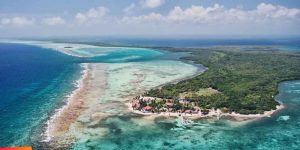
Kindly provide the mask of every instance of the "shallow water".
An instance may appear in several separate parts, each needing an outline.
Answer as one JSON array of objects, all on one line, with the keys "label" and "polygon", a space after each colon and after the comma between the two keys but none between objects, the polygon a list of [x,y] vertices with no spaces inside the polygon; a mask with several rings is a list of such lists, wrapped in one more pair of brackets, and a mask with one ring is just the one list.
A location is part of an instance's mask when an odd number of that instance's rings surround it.
[{"label": "shallow water", "polygon": [[[40,147],[38,136],[42,131],[43,125],[51,113],[62,104],[65,97],[74,87],[73,83],[80,74],[79,63],[83,62],[104,63],[107,67],[107,85],[104,95],[100,96],[96,104],[81,115],[76,123],[71,126],[70,133],[78,139],[71,148],[80,150],[91,149],[299,149],[300,145],[300,108],[300,81],[291,81],[280,84],[277,99],[285,104],[286,108],[275,114],[270,118],[265,118],[251,123],[235,122],[224,119],[218,120],[214,118],[195,121],[193,125],[183,126],[178,122],[178,118],[161,118],[145,117],[131,113],[124,104],[127,100],[126,96],[137,94],[153,87],[199,73],[203,69],[166,57],[164,53],[148,49],[132,48],[96,48],[92,47],[78,49],[72,52],[85,57],[79,58],[67,56],[57,52],[30,46],[12,44],[12,49],[16,49],[16,53],[11,53],[11,59],[18,63],[24,59],[23,55],[16,55],[22,50],[35,50],[28,57],[29,61],[35,60],[32,64],[39,62],[40,66],[29,68],[37,70],[28,70],[29,84],[21,88],[23,92],[12,91],[22,96],[11,94],[5,94],[4,90],[8,90],[8,85],[14,88],[12,83],[21,83],[24,79],[15,78],[19,72],[13,72],[10,79],[1,78],[1,84],[2,88],[0,92],[1,100],[0,119],[2,123],[0,132],[1,138],[0,146],[23,145],[34,145]],[[44,78],[35,75],[52,75],[50,79],[41,80]],[[97,120],[90,120],[91,116],[102,116]],[[7,102],[2,100],[5,95],[6,99],[15,99]],[[1,63],[0,69],[6,68],[5,63]],[[1,77],[9,77],[1,71]],[[3,57],[0,61],[7,60],[8,57]],[[13,71],[17,68],[9,68]],[[5,49],[10,48],[4,45]],[[54,69],[50,73],[49,69]]]},{"label": "shallow water", "polygon": [[[140,48],[127,48],[117,47],[111,48],[76,45],[78,49],[67,50],[68,54],[76,53],[76,56],[84,56],[82,57],[75,57],[66,55],[50,49],[57,50],[66,46],[62,44],[49,43],[45,42],[19,42],[18,44],[14,43],[1,43],[0,47],[1,49],[1,103],[1,118],[2,122],[1,127],[1,146],[26,145],[33,145],[38,148],[45,148],[44,142],[40,142],[40,138],[46,122],[56,109],[62,105],[71,91],[75,89],[75,81],[79,79],[80,71],[80,63],[86,62],[103,63],[107,66],[108,82],[107,89],[105,93],[96,106],[79,117],[79,121],[88,117],[98,109],[97,105],[106,106],[101,112],[109,114],[117,114],[122,113],[122,110],[127,110],[122,101],[124,96],[138,92],[138,89],[144,88],[142,91],[158,85],[192,75],[199,71],[197,67],[177,61],[171,60],[163,60],[157,61],[159,57],[164,55],[162,52]],[[77,139],[89,139],[92,137],[76,131]],[[95,129],[88,133],[93,133],[99,129]],[[179,72],[180,68],[184,68],[182,73]],[[118,109],[118,107],[123,107],[123,109]],[[17,76],[21,74],[24,76]],[[85,128],[82,130],[89,130]]]},{"label": "shallow water", "polygon": [[[81,138],[73,145],[72,149],[154,149],[247,149],[298,149],[300,145],[299,123],[300,119],[297,115],[300,111],[296,109],[300,104],[299,94],[300,85],[300,81],[285,82],[279,85],[280,94],[275,98],[287,105],[285,109],[278,112],[271,117],[248,123],[242,122],[235,122],[224,119],[218,120],[214,118],[196,121],[193,125],[187,126],[183,126],[178,123],[178,118],[148,118],[130,113],[122,104],[123,99],[121,97],[132,91],[138,91],[142,87],[149,88],[164,82],[171,77],[177,78],[176,75],[180,74],[179,70],[182,72],[188,72],[192,70],[187,67],[180,67],[179,61],[156,61],[137,62],[109,64],[108,74],[108,88],[105,95],[100,99],[101,104],[110,106],[98,111],[108,113],[111,115],[101,119],[86,126],[84,132],[77,137]],[[128,83],[140,74],[143,78],[143,80],[139,83],[134,86]],[[148,76],[148,78],[143,77]]]},{"label": "shallow water", "polygon": [[160,149],[273,149],[299,149],[300,143],[300,132],[299,134],[300,124],[299,110],[300,104],[300,92],[294,92],[300,89],[300,81],[291,81],[280,84],[279,88],[280,92],[276,99],[281,101],[286,105],[285,109],[275,114],[270,118],[266,118],[246,124],[223,120],[209,119],[198,121],[192,126],[183,127],[177,124],[176,119],[157,118],[153,120],[130,114],[118,115],[106,118],[100,122],[97,126],[98,129],[107,129],[105,134],[101,136],[94,136],[92,140],[88,140],[82,143],[78,143],[72,149]]},{"label": "shallow water", "polygon": [[[78,140],[74,145],[74,149],[88,149],[95,145],[99,145],[98,140],[103,138],[113,136],[116,134],[120,134],[125,131],[135,133],[137,128],[138,129],[148,128],[149,124],[139,125],[139,122],[144,122],[145,120],[131,113],[125,104],[129,100],[127,97],[134,96],[159,85],[193,75],[199,71],[197,67],[177,61],[171,60],[157,60],[153,61],[120,63],[105,64],[107,65],[107,86],[104,93],[98,101],[98,105],[94,105],[80,115],[77,123],[73,124],[72,129],[70,134],[76,136]],[[128,123],[132,119],[136,118],[136,124]],[[105,143],[105,145],[111,148],[116,147],[113,145],[109,145]],[[95,118],[98,114],[101,119],[90,119]],[[140,137],[131,137],[135,139]],[[118,145],[122,147],[124,145]],[[108,147],[104,147],[106,150]]]}]

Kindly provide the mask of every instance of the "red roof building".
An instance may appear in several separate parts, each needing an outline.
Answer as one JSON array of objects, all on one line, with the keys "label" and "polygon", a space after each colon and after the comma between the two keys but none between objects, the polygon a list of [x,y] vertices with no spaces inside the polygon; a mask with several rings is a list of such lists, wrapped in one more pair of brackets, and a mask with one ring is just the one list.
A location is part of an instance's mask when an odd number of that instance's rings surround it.
[{"label": "red roof building", "polygon": [[194,111],[190,110],[185,110],[185,113],[192,113]]},{"label": "red roof building", "polygon": [[143,110],[146,111],[151,111],[152,109],[152,107],[150,106],[147,106],[143,107]]}]

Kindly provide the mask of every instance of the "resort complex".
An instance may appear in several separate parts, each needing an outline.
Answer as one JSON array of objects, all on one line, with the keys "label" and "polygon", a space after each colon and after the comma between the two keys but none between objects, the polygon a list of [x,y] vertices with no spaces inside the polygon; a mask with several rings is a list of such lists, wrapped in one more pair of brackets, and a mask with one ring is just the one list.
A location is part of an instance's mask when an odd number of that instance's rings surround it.
[{"label": "resort complex", "polygon": [[211,112],[216,113],[216,110],[213,108],[207,109],[200,106],[201,105],[199,101],[202,101],[199,99],[196,100],[194,99],[182,96],[175,98],[172,99],[144,96],[141,95],[136,97],[131,101],[131,106],[133,110],[136,110],[146,114],[153,113],[175,113],[179,116],[182,114],[187,115],[191,115],[203,116],[207,115]]}]

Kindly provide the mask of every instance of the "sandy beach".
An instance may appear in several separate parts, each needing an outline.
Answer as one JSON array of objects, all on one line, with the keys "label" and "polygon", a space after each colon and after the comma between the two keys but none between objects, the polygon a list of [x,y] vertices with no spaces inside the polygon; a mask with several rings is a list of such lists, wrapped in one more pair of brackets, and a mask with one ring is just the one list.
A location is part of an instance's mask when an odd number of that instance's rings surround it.
[{"label": "sandy beach", "polygon": [[207,115],[203,115],[200,113],[195,114],[195,113],[189,114],[191,113],[187,113],[167,112],[156,113],[148,112],[144,112],[137,110],[133,110],[132,105],[131,107],[131,102],[127,102],[126,105],[130,111],[134,112],[133,113],[146,116],[159,117],[163,116],[164,117],[177,117],[181,116],[186,117],[193,120],[195,119],[199,119],[204,118],[214,117],[218,118],[225,117],[229,118],[230,120],[237,121],[242,121],[255,120],[260,118],[269,117],[273,114],[280,110],[284,109],[284,105],[282,104],[277,106],[275,110],[266,111],[262,114],[241,114],[233,112],[234,113],[224,113],[219,109],[209,109],[209,113]]}]

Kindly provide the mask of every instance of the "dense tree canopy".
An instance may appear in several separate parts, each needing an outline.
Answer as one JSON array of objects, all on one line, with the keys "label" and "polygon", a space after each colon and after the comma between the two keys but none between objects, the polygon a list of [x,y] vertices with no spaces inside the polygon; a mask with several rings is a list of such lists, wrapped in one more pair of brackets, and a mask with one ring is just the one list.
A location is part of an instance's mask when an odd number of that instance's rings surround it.
[{"label": "dense tree canopy", "polygon": [[178,97],[180,93],[187,92],[195,92],[201,89],[211,87],[221,92],[219,93],[208,96],[189,97],[190,100],[197,100],[198,105],[203,108],[225,108],[230,111],[233,111],[244,114],[257,113],[261,113],[268,110],[275,109],[278,102],[274,100],[274,96],[278,93],[277,89],[278,83],[282,81],[300,79],[300,54],[292,53],[282,52],[270,47],[237,47],[223,47],[205,48],[193,49],[166,48],[163,50],[174,51],[188,51],[192,54],[182,59],[195,61],[193,62],[201,64],[209,68],[204,73],[193,78],[185,80],[175,84],[166,85],[158,89],[153,89],[147,92],[146,95],[162,98],[174,98]]}]

